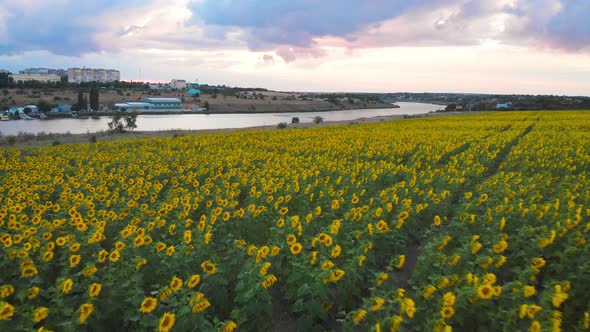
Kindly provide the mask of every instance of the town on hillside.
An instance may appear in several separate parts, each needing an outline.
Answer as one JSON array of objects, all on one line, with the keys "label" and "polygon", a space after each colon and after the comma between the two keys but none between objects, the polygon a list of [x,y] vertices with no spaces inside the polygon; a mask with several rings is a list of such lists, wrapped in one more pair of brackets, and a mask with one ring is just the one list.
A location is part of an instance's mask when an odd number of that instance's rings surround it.
[{"label": "town on hillside", "polygon": [[395,102],[417,102],[441,104],[440,111],[467,112],[478,111],[584,109],[590,108],[590,98],[579,96],[473,94],[463,93],[413,93],[409,92],[387,93],[332,93],[271,91],[263,88],[246,88],[204,84],[180,79],[173,79],[166,83],[132,82],[121,81],[120,70],[82,67],[65,69],[29,68],[15,73],[0,69],[0,117],[3,121],[22,119],[28,120],[86,116],[97,117],[123,111],[142,113],[185,113],[189,112],[238,113],[323,111],[353,109],[395,107]]}]

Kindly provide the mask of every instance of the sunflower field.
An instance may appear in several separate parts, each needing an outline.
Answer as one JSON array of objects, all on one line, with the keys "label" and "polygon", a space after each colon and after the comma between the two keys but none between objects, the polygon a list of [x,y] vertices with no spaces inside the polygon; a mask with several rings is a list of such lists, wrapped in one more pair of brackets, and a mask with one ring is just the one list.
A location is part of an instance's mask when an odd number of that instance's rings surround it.
[{"label": "sunflower field", "polygon": [[505,112],[447,117],[436,117],[308,129],[256,130],[217,134],[4,150],[0,150],[0,331],[340,331],[590,331],[590,112]]}]

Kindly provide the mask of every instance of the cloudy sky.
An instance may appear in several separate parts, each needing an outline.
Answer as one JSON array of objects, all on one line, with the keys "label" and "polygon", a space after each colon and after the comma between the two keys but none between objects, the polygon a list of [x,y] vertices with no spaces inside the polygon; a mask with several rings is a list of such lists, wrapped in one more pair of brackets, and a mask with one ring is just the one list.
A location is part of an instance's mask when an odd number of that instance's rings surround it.
[{"label": "cloudy sky", "polygon": [[412,91],[590,95],[590,0],[250,0],[0,0],[0,69],[17,70],[32,67],[65,68],[79,66],[120,69],[123,80],[168,81],[174,77],[202,83],[263,87],[291,91],[372,91],[379,92]]}]

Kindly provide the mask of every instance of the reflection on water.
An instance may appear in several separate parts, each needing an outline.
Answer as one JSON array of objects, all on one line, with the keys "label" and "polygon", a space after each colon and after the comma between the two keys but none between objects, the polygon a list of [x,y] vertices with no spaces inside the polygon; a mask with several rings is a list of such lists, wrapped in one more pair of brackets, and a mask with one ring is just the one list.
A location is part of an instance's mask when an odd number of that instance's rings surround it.
[{"label": "reflection on water", "polygon": [[[153,131],[175,129],[195,130],[204,129],[239,128],[272,125],[276,125],[281,122],[290,123],[293,117],[298,117],[301,122],[312,122],[314,117],[321,116],[326,121],[345,121],[370,117],[406,114],[410,115],[426,113],[440,109],[439,105],[419,103],[400,103],[400,108],[370,109],[361,109],[325,112],[304,112],[249,114],[184,114],[162,115],[137,115],[137,130],[146,131]],[[4,121],[0,122],[0,132],[4,135],[15,135],[21,132],[37,134],[41,132],[50,133],[89,133],[107,130],[111,117],[100,117],[100,119],[59,119],[42,121],[38,120],[30,120]]]}]

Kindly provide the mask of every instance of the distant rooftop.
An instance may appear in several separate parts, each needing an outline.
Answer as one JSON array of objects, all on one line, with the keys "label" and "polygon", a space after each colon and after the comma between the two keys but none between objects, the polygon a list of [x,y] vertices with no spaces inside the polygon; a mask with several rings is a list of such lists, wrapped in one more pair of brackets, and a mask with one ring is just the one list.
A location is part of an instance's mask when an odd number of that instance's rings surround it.
[{"label": "distant rooftop", "polygon": [[151,102],[160,102],[177,103],[175,102],[179,103],[182,101],[178,98],[143,98],[142,101],[150,103]]}]

